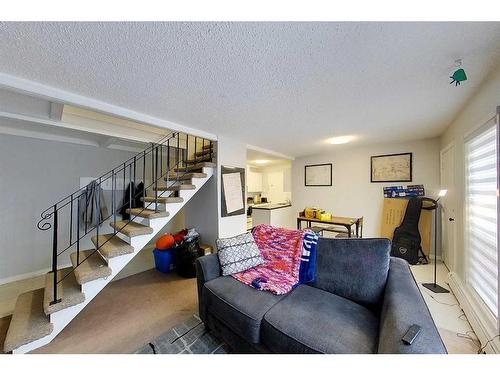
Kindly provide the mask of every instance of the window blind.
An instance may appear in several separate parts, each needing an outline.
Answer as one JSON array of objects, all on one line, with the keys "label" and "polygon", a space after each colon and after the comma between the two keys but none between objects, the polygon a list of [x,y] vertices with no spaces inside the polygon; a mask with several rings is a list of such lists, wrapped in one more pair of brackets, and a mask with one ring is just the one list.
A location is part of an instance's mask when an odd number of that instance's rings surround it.
[{"label": "window blind", "polygon": [[465,144],[466,216],[467,279],[469,284],[477,293],[494,315],[498,318],[498,231],[497,190],[498,156],[497,127],[494,120],[491,121],[468,138]]}]

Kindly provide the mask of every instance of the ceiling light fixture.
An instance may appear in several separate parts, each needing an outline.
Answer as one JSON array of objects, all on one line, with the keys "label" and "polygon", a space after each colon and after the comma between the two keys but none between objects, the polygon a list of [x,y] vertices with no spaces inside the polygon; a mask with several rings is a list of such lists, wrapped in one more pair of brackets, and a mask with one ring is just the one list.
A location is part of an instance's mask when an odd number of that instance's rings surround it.
[{"label": "ceiling light fixture", "polygon": [[254,163],[259,164],[265,164],[269,163],[269,160],[265,160],[264,159],[260,160],[255,160]]},{"label": "ceiling light fixture", "polygon": [[354,138],[353,136],[341,136],[337,137],[334,137],[327,140],[328,143],[336,145],[350,143]]}]

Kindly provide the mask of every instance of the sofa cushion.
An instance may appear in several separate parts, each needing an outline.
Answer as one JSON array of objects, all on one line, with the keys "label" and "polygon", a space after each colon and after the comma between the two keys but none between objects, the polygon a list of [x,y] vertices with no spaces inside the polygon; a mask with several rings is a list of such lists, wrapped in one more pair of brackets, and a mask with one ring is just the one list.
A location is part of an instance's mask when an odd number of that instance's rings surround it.
[{"label": "sofa cushion", "polygon": [[229,238],[221,239],[217,239],[216,243],[217,247],[217,255],[218,255],[222,271],[222,275],[225,276],[244,271],[264,263],[264,260],[254,239],[252,233],[246,233]]},{"label": "sofa cushion", "polygon": [[207,307],[208,312],[214,315],[243,338],[252,343],[260,343],[260,330],[262,318],[267,311],[284,297],[284,295],[275,295],[268,292],[257,290],[238,281],[232,277],[228,276],[224,277],[220,277],[205,283],[203,290],[203,297]]},{"label": "sofa cushion", "polygon": [[375,314],[366,308],[347,299],[307,285],[300,285],[265,314],[262,327],[262,343],[276,353],[375,353],[377,347],[378,319]]},{"label": "sofa cushion", "polygon": [[386,239],[338,239],[320,238],[318,243],[317,258],[317,277],[314,286],[364,305],[376,311],[381,305],[389,268],[390,248],[390,241]]}]

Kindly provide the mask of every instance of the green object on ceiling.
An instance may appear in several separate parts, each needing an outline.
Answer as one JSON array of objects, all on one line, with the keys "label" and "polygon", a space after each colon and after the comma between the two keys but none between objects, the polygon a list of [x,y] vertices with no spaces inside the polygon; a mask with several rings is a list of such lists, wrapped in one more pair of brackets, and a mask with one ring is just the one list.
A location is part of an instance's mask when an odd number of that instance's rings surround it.
[{"label": "green object on ceiling", "polygon": [[453,80],[450,83],[450,84],[455,83],[455,87],[456,86],[460,85],[462,81],[466,81],[467,80],[467,76],[464,70],[465,69],[459,68],[461,69],[456,70],[450,78]]}]

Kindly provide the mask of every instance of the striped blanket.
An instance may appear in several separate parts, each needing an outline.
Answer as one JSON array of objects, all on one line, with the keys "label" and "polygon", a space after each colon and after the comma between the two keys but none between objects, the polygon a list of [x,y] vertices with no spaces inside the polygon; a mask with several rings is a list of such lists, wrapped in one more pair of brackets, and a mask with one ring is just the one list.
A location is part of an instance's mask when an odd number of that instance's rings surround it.
[{"label": "striped blanket", "polygon": [[[311,239],[305,242],[304,239],[306,232],[298,230],[293,230],[275,227],[267,225],[259,225],[254,229],[253,234],[254,238],[264,260],[263,264],[239,273],[233,274],[232,277],[250,286],[257,287],[262,290],[266,290],[278,295],[287,293],[299,284],[299,273],[301,270],[301,258],[303,257],[309,262]],[[265,281],[257,284],[254,281],[260,278]],[[310,270],[305,277],[310,277]]]}]

